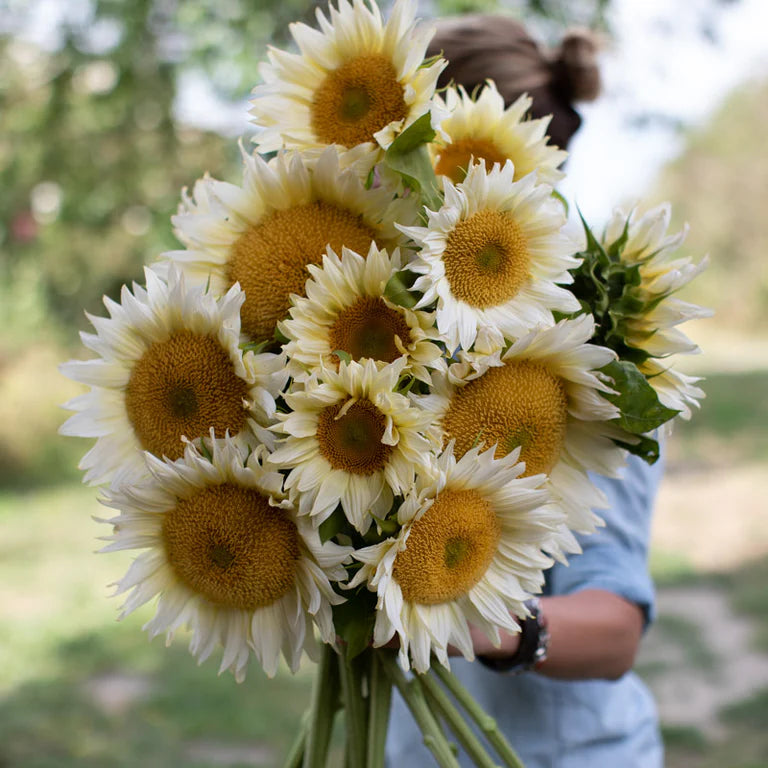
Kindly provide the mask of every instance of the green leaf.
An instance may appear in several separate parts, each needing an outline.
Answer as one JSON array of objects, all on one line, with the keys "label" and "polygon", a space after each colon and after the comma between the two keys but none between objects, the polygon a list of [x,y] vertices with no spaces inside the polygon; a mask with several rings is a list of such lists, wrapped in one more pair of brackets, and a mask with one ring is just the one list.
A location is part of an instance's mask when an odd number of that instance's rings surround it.
[{"label": "green leaf", "polygon": [[416,305],[420,297],[413,294],[410,290],[417,278],[416,274],[409,270],[400,270],[392,275],[385,286],[384,293],[385,298],[393,303],[410,309]]},{"label": "green leaf", "polygon": [[616,423],[632,435],[643,435],[657,428],[677,415],[680,411],[668,408],[660,402],[655,391],[635,364],[624,360],[611,362],[600,370],[613,379],[613,387],[619,394],[602,393],[604,397],[619,408],[620,415]]},{"label": "green leaf", "polygon": [[435,133],[431,126],[429,113],[425,113],[397,137],[386,151],[384,158],[384,164],[403,178],[407,186],[420,195],[422,203],[432,210],[437,210],[443,205],[436,178],[426,145],[434,139]]},{"label": "green leaf", "polygon": [[335,536],[345,530],[347,521],[342,509],[339,504],[334,512],[319,525],[318,532],[322,543],[327,542]]},{"label": "green leaf", "polygon": [[376,612],[376,594],[363,587],[362,589],[348,596],[348,601],[339,605],[333,606],[333,620],[337,635],[347,644],[347,657],[351,659],[363,652],[371,644]]}]

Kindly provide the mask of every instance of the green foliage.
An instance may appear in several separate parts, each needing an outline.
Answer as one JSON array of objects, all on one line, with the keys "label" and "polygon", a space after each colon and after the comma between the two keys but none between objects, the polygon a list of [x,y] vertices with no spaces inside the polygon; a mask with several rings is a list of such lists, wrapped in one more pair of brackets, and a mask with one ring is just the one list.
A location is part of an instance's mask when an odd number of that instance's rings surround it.
[{"label": "green foliage", "polygon": [[652,465],[659,457],[658,441],[647,435],[677,415],[679,411],[662,406],[655,391],[634,363],[627,361],[614,361],[603,368],[602,372],[612,379],[612,385],[617,394],[602,393],[604,397],[615,405],[621,411],[616,424],[631,435],[637,436],[637,440],[617,441],[630,452],[641,457]]},{"label": "green foliage", "polygon": [[149,0],[122,5],[104,0],[95,4],[93,23],[111,20],[119,29],[119,39],[110,50],[97,52],[87,29],[71,24],[62,28],[63,45],[52,54],[10,38],[0,40],[0,56],[5,61],[0,100],[6,138],[0,145],[0,219],[4,224],[0,262],[0,283],[9,290],[2,298],[3,325],[34,332],[21,308],[30,289],[35,289],[44,308],[39,323],[73,341],[72,326],[84,327],[83,308],[101,314],[100,295],[116,296],[122,283],[131,279],[142,280],[142,264],[152,261],[160,252],[175,246],[168,218],[178,204],[180,188],[207,170],[224,174],[234,153],[219,136],[175,124],[173,115],[177,68],[165,50],[171,30],[170,19],[158,18],[158,8]]},{"label": "green foliage", "polygon": [[768,229],[765,225],[765,212],[768,205],[768,155],[765,151],[765,126],[768,121],[768,80],[763,76],[733,92],[724,102],[712,119],[689,134],[685,151],[663,171],[654,196],[672,201],[673,226],[679,228],[687,223],[691,229],[678,254],[699,261],[704,253],[710,256],[710,264],[705,271],[681,291],[680,298],[715,309],[717,331],[764,338],[768,325],[768,271],[765,266],[765,255],[768,251]]},{"label": "green foliage", "polygon": [[581,264],[571,272],[574,278],[572,290],[582,304],[583,311],[592,313],[596,326],[594,341],[615,351],[621,360],[641,364],[650,356],[643,350],[626,343],[627,323],[650,310],[662,297],[656,297],[651,301],[644,300],[638,290],[641,283],[639,264],[622,261],[621,254],[628,236],[628,221],[621,236],[614,242],[605,246],[595,236],[582,216],[582,221],[587,241],[586,249],[578,254],[582,259]]},{"label": "green foliage", "polygon": [[619,358],[603,368],[603,373],[612,379],[617,394],[602,395],[620,409],[616,424],[629,435],[626,440],[614,440],[618,444],[652,464],[659,458],[659,443],[649,434],[676,415],[678,411],[665,407],[659,400],[655,390],[638,367],[650,357],[648,353],[627,343],[628,327],[633,320],[648,312],[668,294],[647,297],[641,286],[640,264],[622,261],[622,253],[628,238],[629,219],[622,233],[613,243],[604,244],[596,237],[582,217],[587,246],[579,255],[583,261],[572,272],[574,279],[572,290],[582,304],[582,312],[593,314],[595,322],[595,331],[592,341],[615,351]]},{"label": "green foliage", "polygon": [[413,308],[418,302],[419,296],[412,292],[412,288],[418,276],[410,270],[402,270],[393,274],[385,286],[384,295],[389,301],[400,306],[408,308]]},{"label": "green foliage", "polygon": [[347,658],[353,659],[367,649],[372,641],[375,616],[376,594],[369,591],[364,585],[355,592],[346,595],[349,599],[344,603],[333,607],[333,620],[338,635],[347,646],[346,654]]},{"label": "green foliage", "polygon": [[443,205],[437,181],[426,145],[434,139],[435,133],[431,126],[429,112],[419,118],[396,138],[385,153],[384,164],[391,170],[398,174],[413,192],[421,195],[421,203],[435,212]]}]

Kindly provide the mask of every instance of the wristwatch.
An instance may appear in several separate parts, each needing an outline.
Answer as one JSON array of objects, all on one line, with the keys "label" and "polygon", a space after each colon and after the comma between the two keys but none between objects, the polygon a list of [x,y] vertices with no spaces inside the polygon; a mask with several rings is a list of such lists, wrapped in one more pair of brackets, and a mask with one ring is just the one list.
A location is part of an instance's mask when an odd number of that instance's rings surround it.
[{"label": "wristwatch", "polygon": [[542,612],[539,598],[532,598],[524,602],[530,614],[521,621],[520,641],[516,652],[508,657],[478,655],[477,659],[486,667],[498,672],[506,672],[512,674],[518,674],[533,669],[546,660],[550,636],[548,631],[546,618]]}]

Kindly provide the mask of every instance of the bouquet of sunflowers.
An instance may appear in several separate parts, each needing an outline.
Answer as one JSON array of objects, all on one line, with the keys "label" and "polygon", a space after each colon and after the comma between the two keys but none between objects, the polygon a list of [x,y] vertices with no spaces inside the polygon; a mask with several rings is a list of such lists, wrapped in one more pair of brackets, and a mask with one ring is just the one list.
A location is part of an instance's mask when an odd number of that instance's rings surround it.
[{"label": "bouquet of sunflowers", "polygon": [[415,25],[412,0],[398,0],[386,22],[374,4],[343,0],[317,17],[319,29],[293,24],[298,53],[272,49],[253,98],[256,152],[242,151],[242,184],[203,178],[183,198],[173,224],[184,249],[166,253],[145,272],[146,284],[123,288],[119,302],[104,298],[109,317],[90,317],[95,331],[81,336],[96,358],[64,364],[64,373],[92,388],[66,405],[74,412],[61,431],[97,440],[81,462],[86,482],[103,485],[103,503],[117,510],[105,550],[142,549],[116,590],[127,595],[122,615],[157,597],[157,611],[146,627],[151,637],[189,628],[191,653],[201,662],[222,647],[221,667],[242,682],[252,655],[271,677],[283,660],[295,672],[305,653],[319,664],[313,699],[285,766],[324,767],[335,716],[345,712],[347,766],[382,767],[391,689],[398,687],[440,766],[457,766],[444,724],[480,767],[496,764],[466,721],[475,719],[505,765],[520,765],[513,749],[447,670],[449,646],[472,660],[471,625],[497,643],[500,630],[515,632],[550,565],[580,550],[575,535],[595,531],[604,499],[587,472],[617,475],[629,451],[653,462],[658,455],[657,428],[679,415],[687,419],[703,394],[694,379],[672,369],[670,357],[696,348],[675,326],[704,311],[672,296],[703,267],[673,256],[682,236],[668,236],[669,209],[616,214],[600,238],[585,225],[582,243],[565,234],[566,204],[555,191],[565,153],[547,142],[547,120],[524,119],[531,102],[525,95],[507,109],[492,81],[475,97],[455,88],[434,92],[444,61],[424,59],[431,30]]}]

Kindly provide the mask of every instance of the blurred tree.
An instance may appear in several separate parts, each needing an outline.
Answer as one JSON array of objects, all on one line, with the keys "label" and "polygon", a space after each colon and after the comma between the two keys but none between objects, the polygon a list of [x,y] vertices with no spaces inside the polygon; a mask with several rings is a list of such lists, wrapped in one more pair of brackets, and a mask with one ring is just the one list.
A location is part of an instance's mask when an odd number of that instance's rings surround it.
[{"label": "blurred tree", "polygon": [[[16,330],[3,336],[6,347],[44,326],[61,327],[65,339],[75,340],[72,327],[86,327],[81,308],[101,314],[100,295],[115,296],[124,281],[141,278],[141,265],[175,244],[168,218],[177,205],[179,190],[207,170],[216,176],[237,179],[237,148],[232,140],[179,123],[175,111],[182,76],[206,79],[224,99],[242,99],[258,80],[258,64],[270,39],[285,45],[291,20],[312,21],[316,4],[300,0],[70,0],[66,3],[41,0],[0,0],[0,252],[0,327]],[[603,22],[610,0],[504,0],[504,10],[560,28],[575,23],[598,25]],[[433,0],[437,15],[475,10],[500,10],[503,0]],[[44,29],[53,41],[44,48],[26,41],[22,32],[32,26]],[[244,112],[242,130],[248,126]]]},{"label": "blurred tree", "polygon": [[715,309],[717,327],[722,331],[764,338],[768,323],[768,271],[765,267],[765,255],[768,251],[768,230],[765,225],[765,212],[768,199],[768,156],[765,152],[765,126],[768,119],[768,81],[748,83],[730,95],[708,124],[690,133],[685,151],[663,173],[658,184],[659,197],[672,200],[677,229],[687,222],[691,230],[681,253],[698,259],[709,253],[710,265],[704,273],[690,284],[682,294],[683,298]]}]

